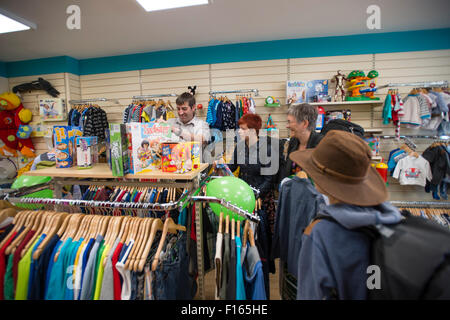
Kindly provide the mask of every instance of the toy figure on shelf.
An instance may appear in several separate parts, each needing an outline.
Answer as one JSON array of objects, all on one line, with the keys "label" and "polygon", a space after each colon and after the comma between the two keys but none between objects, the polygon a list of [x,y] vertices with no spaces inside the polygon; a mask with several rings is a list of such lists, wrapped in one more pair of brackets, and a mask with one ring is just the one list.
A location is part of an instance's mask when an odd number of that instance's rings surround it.
[{"label": "toy figure on shelf", "polygon": [[[379,98],[373,96],[374,92],[377,90],[376,85],[376,79],[378,76],[378,72],[374,70],[370,71],[368,76],[361,70],[353,70],[348,76],[348,90],[350,91],[350,95],[346,97],[345,101],[364,101],[379,100]],[[366,84],[368,80],[370,80],[370,84]],[[362,93],[366,93],[366,95],[362,95]]]},{"label": "toy figure on shelf", "polygon": [[341,70],[338,70],[336,76],[335,74],[332,80],[332,82],[336,83],[335,89],[334,100],[336,102],[341,102],[344,100],[345,96],[345,88],[344,81],[348,80],[342,72]]},{"label": "toy figure on shelf", "polygon": [[27,124],[32,120],[32,112],[29,110],[24,108],[19,97],[15,94],[10,92],[6,92],[0,95],[0,138],[3,142],[4,146],[0,148],[0,154],[9,157],[18,157],[17,151],[20,151],[22,155],[29,158],[36,157],[35,152],[34,154],[35,149],[30,136],[32,131],[31,127]]},{"label": "toy figure on shelf", "polygon": [[379,75],[377,71],[375,70],[373,70],[368,73],[367,78],[369,78],[368,81],[368,85],[366,88],[360,89],[360,93],[365,93],[365,96],[370,99],[373,100],[379,100],[379,98],[374,96],[375,91],[377,91],[376,83],[376,79],[378,76]]}]

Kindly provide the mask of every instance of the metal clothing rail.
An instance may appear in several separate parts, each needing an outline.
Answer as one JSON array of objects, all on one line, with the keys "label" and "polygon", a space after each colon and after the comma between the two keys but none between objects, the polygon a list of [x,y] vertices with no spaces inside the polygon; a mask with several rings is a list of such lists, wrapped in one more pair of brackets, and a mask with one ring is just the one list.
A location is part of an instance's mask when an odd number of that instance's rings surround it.
[{"label": "metal clothing rail", "polygon": [[161,94],[145,95],[133,96],[133,100],[143,100],[156,98],[163,97],[176,97],[179,95],[172,93],[168,93],[170,94]]},{"label": "metal clothing rail", "polygon": [[259,94],[259,93],[258,89],[243,89],[241,90],[222,91],[210,91],[209,94],[211,96],[216,96],[216,94],[220,94],[237,93],[255,93],[255,96],[258,96]]},{"label": "metal clothing rail", "polygon": [[72,104],[81,104],[93,102],[104,102],[109,101],[113,102],[117,104],[119,104],[119,102],[117,99],[99,98],[91,98],[93,99],[88,99],[74,100],[70,100],[69,103]]},{"label": "metal clothing rail", "polygon": [[398,207],[421,207],[440,208],[450,208],[450,202],[446,202],[428,201],[390,201],[391,204]]},{"label": "metal clothing rail", "polygon": [[425,88],[434,87],[448,87],[448,81],[434,81],[428,82],[424,81],[426,82],[421,82],[401,83],[389,83],[385,85],[379,86],[378,85],[378,89],[381,89],[389,87],[401,87],[405,86],[418,87],[427,87]]},{"label": "metal clothing rail", "polygon": [[[424,135],[401,135],[399,138],[404,139],[414,139],[418,138],[423,139],[434,139],[445,140],[449,140],[450,138],[449,136],[442,136]],[[376,135],[381,139],[396,139],[398,138],[397,136],[393,135]]]},{"label": "metal clothing rail", "polygon": [[214,197],[202,196],[194,196],[196,197],[192,197],[192,201],[201,202],[206,202],[211,203],[211,202],[219,204],[229,209],[243,217],[254,222],[260,222],[260,218],[259,217],[252,214],[243,209],[238,207],[223,199],[219,199]]}]

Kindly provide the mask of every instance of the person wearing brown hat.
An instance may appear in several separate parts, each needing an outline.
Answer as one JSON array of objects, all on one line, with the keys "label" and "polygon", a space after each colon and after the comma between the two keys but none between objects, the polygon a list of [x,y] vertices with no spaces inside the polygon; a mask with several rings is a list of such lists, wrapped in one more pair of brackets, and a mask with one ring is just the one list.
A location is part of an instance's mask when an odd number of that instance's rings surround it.
[{"label": "person wearing brown hat", "polygon": [[321,208],[320,214],[331,217],[333,221],[326,219],[315,220],[304,231],[298,266],[298,284],[297,299],[367,299],[367,268],[369,264],[370,244],[368,236],[354,229],[362,227],[383,224],[395,224],[401,221],[401,213],[393,206],[387,202],[388,196],[386,185],[375,169],[370,165],[371,151],[367,144],[360,138],[348,132],[334,130],[329,132],[314,149],[293,152],[289,157],[295,162],[302,167],[313,180],[318,191],[327,196],[331,204]]}]

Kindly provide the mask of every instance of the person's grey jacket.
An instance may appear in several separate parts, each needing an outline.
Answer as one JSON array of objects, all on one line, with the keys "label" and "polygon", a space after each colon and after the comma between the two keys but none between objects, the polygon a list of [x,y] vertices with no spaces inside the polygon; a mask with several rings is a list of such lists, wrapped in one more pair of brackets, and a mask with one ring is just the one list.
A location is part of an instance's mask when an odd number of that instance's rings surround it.
[{"label": "person's grey jacket", "polygon": [[308,179],[301,179],[296,176],[282,183],[280,190],[279,200],[275,219],[274,232],[272,246],[272,258],[278,258],[287,263],[287,268],[288,272],[296,276],[298,271],[298,258],[302,242],[302,237],[303,231],[309,224],[316,215],[320,208],[326,204],[322,195],[316,190]]}]

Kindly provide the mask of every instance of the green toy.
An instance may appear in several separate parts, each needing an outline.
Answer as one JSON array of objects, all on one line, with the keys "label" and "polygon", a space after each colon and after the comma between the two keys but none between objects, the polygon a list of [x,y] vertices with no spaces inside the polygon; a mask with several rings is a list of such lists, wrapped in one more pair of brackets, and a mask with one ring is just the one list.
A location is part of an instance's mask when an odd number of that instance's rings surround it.
[{"label": "green toy", "polygon": [[279,100],[276,99],[272,96],[268,96],[265,100],[265,105],[263,106],[270,107],[279,107],[281,105]]},{"label": "green toy", "polygon": [[[253,213],[255,206],[255,197],[253,191],[245,181],[235,177],[228,176],[215,179],[209,182],[206,187],[206,195],[209,196],[219,198],[229,202],[234,205],[239,207],[248,212]],[[209,205],[215,214],[219,216],[222,211],[225,218],[228,214],[232,220],[233,219],[241,221],[246,219],[217,203],[210,203]]]},{"label": "green toy", "polygon": [[376,70],[371,70],[366,77],[365,73],[361,70],[354,70],[347,76],[348,82],[348,87],[349,95],[344,99],[347,101],[367,101],[378,100],[381,98],[373,96],[377,89],[376,84],[376,79],[379,75]]},{"label": "green toy", "polygon": [[[45,183],[51,180],[51,177],[45,176],[34,176],[20,175],[14,182],[11,186],[12,189],[19,189],[23,187],[29,187],[40,184]],[[45,198],[53,198],[53,191],[49,189],[45,189],[27,195],[22,197]],[[19,203],[15,205],[20,208],[29,209],[37,209],[42,208],[42,205],[26,204],[21,204]]]}]

